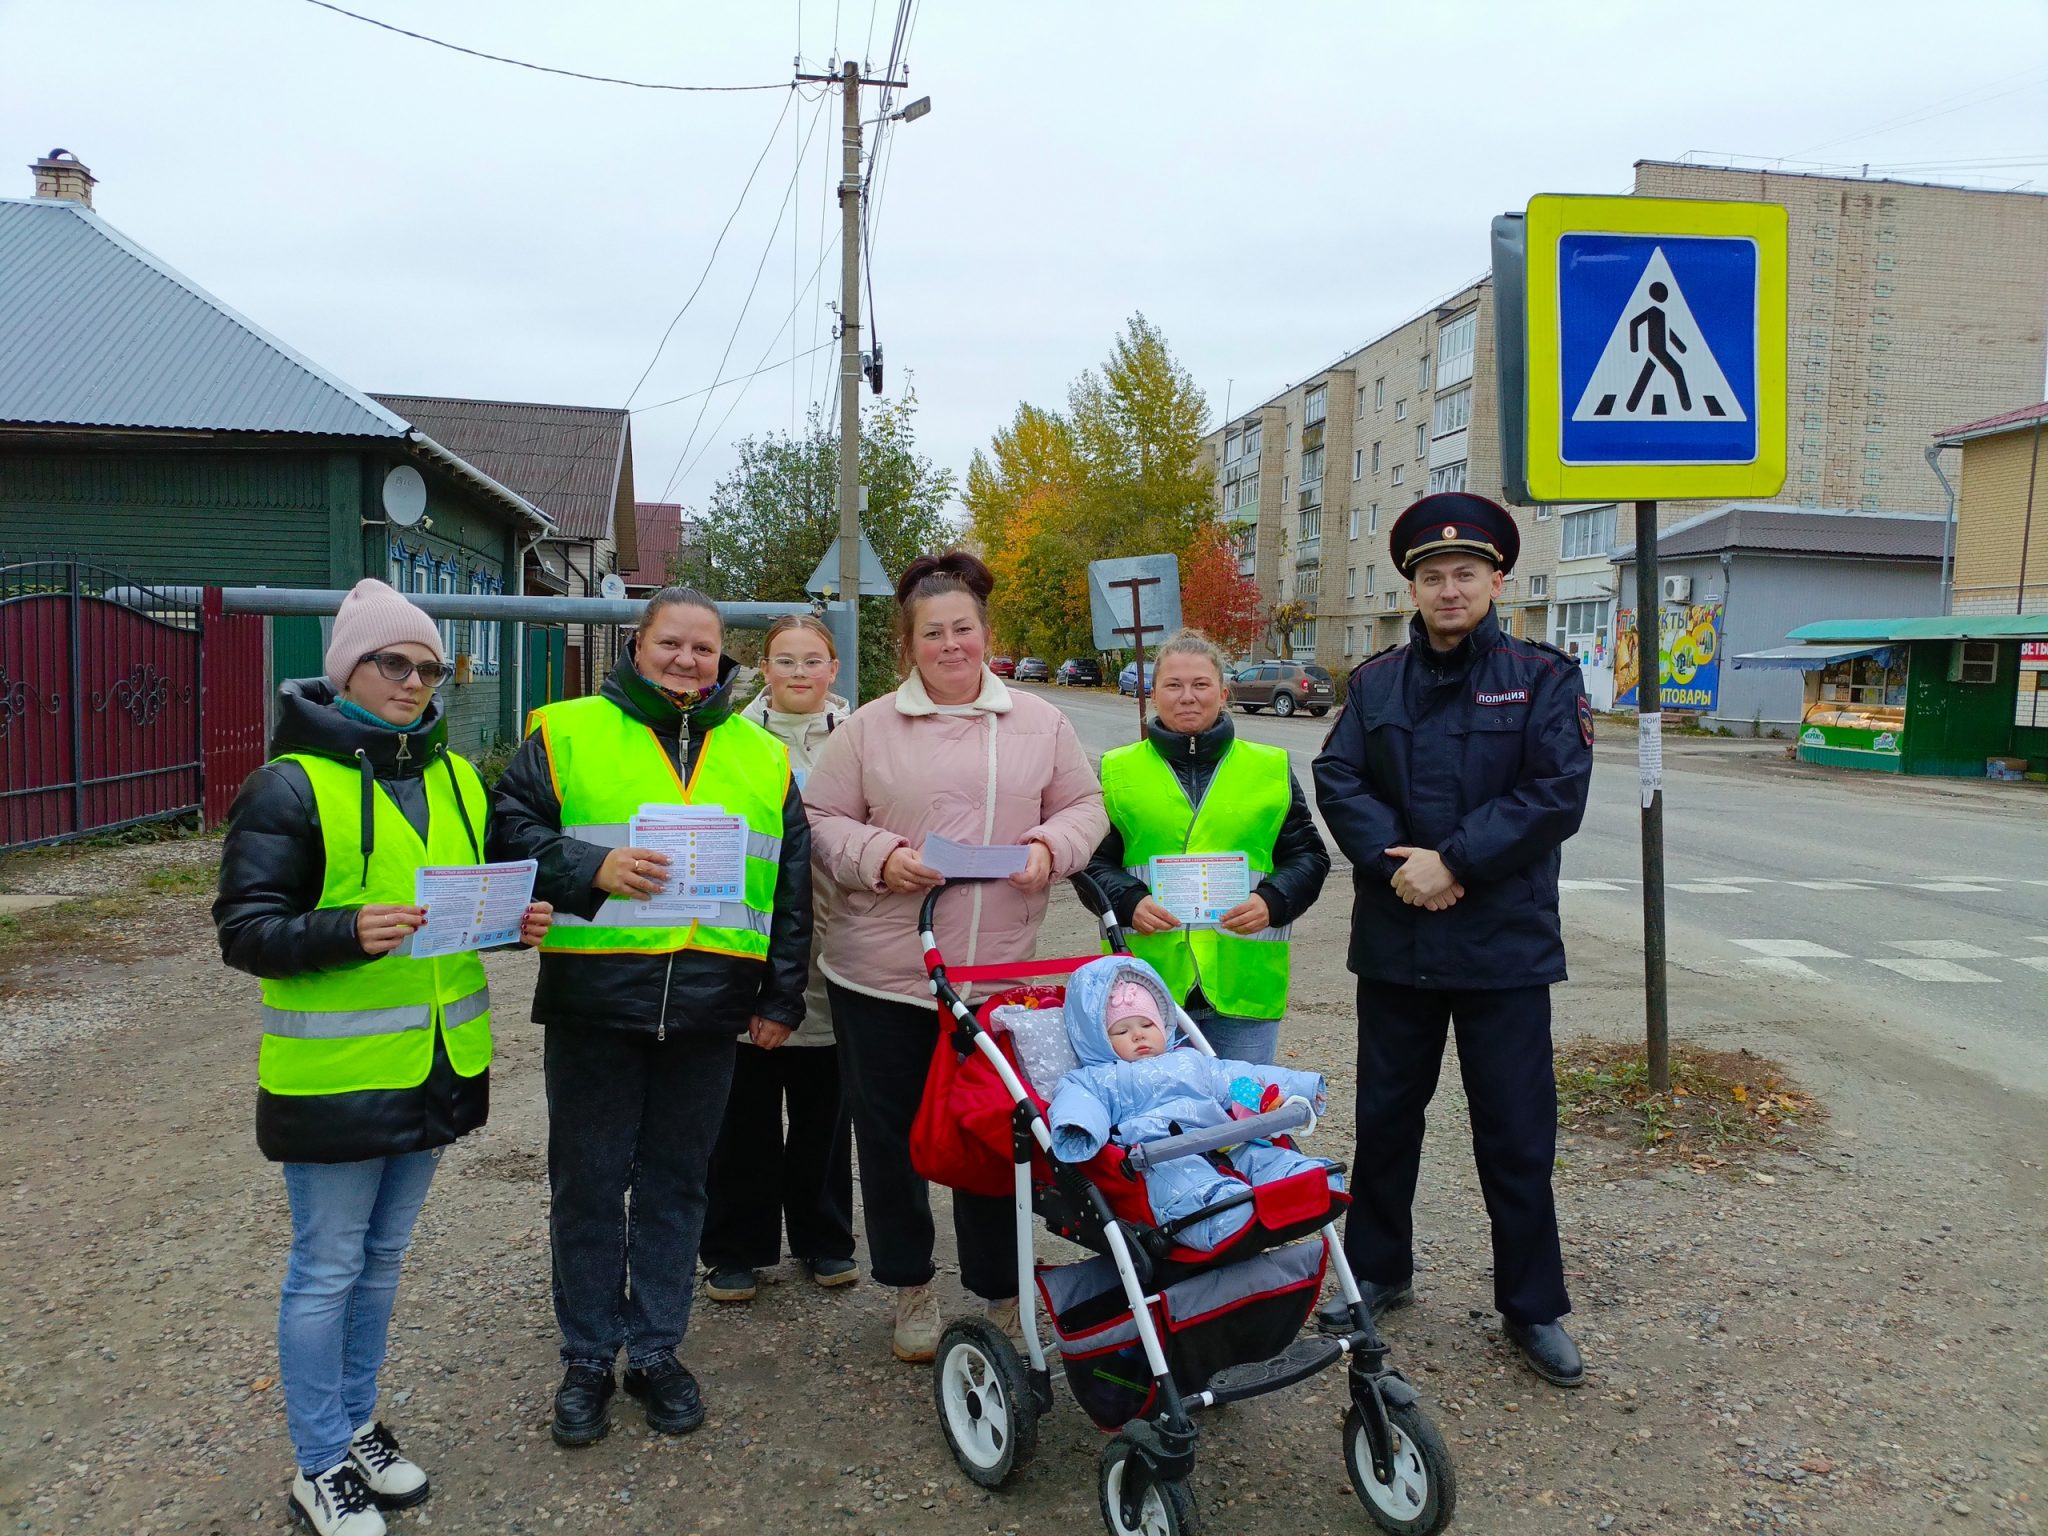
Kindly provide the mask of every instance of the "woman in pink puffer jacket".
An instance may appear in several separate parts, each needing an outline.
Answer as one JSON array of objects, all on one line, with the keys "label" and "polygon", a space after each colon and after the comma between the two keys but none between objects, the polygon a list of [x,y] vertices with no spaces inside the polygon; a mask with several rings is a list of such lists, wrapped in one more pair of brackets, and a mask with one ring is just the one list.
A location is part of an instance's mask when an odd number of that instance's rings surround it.
[{"label": "woman in pink puffer jacket", "polygon": [[[900,653],[908,675],[895,693],[862,706],[829,740],[804,789],[812,829],[816,895],[827,936],[819,959],[828,987],[858,1150],[870,1263],[876,1282],[898,1287],[892,1352],[908,1362],[931,1360],[939,1337],[939,1305],[932,1291],[934,1232],[927,1185],[912,1168],[908,1139],[940,1028],[917,937],[918,905],[941,878],[917,856],[928,833],[971,844],[1027,844],[1028,868],[1006,881],[979,882],[938,907],[939,948],[956,964],[1000,963],[1032,957],[1051,882],[1082,870],[1108,827],[1099,783],[1067,718],[1047,701],[1008,688],[983,665],[989,638],[986,603],[995,579],[973,555],[958,551],[914,560],[898,586]],[[955,1192],[954,1220],[964,1284],[987,1302],[1000,1327],[1014,1328],[1018,1277],[1012,1203]]]}]

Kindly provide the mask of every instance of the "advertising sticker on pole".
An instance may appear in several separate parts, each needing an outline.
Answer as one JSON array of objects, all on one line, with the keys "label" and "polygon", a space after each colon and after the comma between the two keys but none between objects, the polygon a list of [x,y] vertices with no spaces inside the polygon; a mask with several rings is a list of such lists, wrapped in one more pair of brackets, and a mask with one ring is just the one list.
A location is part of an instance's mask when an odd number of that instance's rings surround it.
[{"label": "advertising sticker on pole", "polygon": [[[1719,600],[1708,603],[1666,606],[1659,610],[1660,703],[1665,711],[1711,713],[1717,708],[1724,604]],[[1631,609],[1618,613],[1615,661],[1615,709],[1628,709],[1637,707],[1639,678],[1636,612]]]}]

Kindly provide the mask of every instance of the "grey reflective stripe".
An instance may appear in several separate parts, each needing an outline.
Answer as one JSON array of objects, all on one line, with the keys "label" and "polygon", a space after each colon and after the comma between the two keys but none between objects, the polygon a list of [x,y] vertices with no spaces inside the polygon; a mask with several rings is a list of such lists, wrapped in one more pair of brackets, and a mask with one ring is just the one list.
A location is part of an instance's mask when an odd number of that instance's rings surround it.
[{"label": "grey reflective stripe", "polygon": [[443,1006],[443,1022],[445,1026],[454,1027],[471,1022],[489,1011],[489,993],[487,987],[481,987],[475,992],[448,1002]]},{"label": "grey reflective stripe", "polygon": [[[602,847],[617,848],[628,846],[630,823],[566,825],[563,829],[565,835]],[[779,862],[784,842],[780,837],[764,835],[749,829],[746,835],[746,852],[748,856],[771,862]]]},{"label": "grey reflective stripe", "polygon": [[[644,908],[645,904],[610,897],[593,920],[558,911],[553,920],[555,927],[597,927],[619,929],[679,930],[689,927],[689,919],[679,919],[673,922],[621,922],[606,914],[616,907],[620,915],[634,915],[633,908]],[[772,914],[757,912],[738,901],[716,903],[712,915],[698,919],[704,926],[732,929],[743,929],[766,935],[771,931]]]},{"label": "grey reflective stripe", "polygon": [[[391,1008],[324,1011],[289,1010],[265,1004],[261,1010],[265,1034],[298,1039],[344,1039],[428,1029],[432,1024],[432,1008],[427,1005],[411,1005]],[[487,994],[480,992],[472,996],[483,1000]]]}]

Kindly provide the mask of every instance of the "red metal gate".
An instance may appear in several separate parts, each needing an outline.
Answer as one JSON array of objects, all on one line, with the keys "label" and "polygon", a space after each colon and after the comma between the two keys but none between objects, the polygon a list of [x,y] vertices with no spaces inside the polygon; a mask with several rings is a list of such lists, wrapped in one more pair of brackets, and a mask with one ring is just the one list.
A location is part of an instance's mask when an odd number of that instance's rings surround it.
[{"label": "red metal gate", "polygon": [[156,592],[77,561],[53,560],[0,566],[0,849],[46,843],[197,811],[202,803],[201,618],[190,598]]}]

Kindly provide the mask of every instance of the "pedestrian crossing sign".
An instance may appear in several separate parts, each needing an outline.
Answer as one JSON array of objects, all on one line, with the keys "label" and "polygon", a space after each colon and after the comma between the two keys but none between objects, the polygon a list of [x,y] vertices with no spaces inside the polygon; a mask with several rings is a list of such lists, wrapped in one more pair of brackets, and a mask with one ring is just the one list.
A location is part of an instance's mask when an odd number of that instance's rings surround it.
[{"label": "pedestrian crossing sign", "polygon": [[1526,485],[1538,502],[1770,497],[1782,488],[1786,461],[1786,211],[1776,204],[1544,195],[1532,199],[1526,217],[1527,388]]}]

